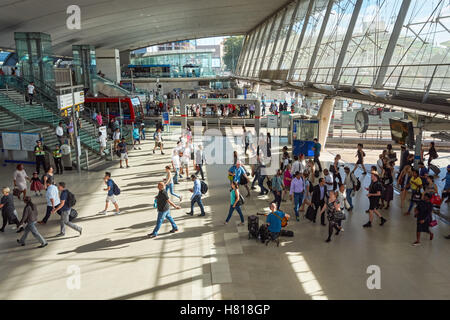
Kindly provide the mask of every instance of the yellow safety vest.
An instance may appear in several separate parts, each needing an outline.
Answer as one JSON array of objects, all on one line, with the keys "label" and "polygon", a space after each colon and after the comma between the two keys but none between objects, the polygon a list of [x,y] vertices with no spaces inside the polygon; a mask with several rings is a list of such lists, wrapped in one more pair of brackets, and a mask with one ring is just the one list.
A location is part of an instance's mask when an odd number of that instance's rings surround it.
[{"label": "yellow safety vest", "polygon": [[36,145],[35,150],[35,156],[44,156],[45,154],[45,153],[42,147],[37,147]]},{"label": "yellow safety vest", "polygon": [[60,149],[56,149],[58,150],[54,150],[53,153],[53,157],[56,158],[61,158],[62,156]]}]

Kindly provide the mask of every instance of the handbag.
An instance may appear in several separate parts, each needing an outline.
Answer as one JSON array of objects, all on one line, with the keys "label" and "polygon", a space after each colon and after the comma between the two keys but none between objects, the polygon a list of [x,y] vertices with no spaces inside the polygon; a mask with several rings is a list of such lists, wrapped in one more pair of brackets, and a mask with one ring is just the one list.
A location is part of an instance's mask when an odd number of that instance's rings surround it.
[{"label": "handbag", "polygon": [[437,220],[433,219],[435,220],[432,220],[429,224],[430,227],[434,227],[437,226],[438,222],[437,224]]},{"label": "handbag", "polygon": [[416,202],[421,200],[422,195],[421,195],[420,191],[413,191],[411,200]]},{"label": "handbag", "polygon": [[341,211],[336,211],[334,214],[334,219],[338,221],[345,220],[346,220],[346,216],[345,213],[344,213]]},{"label": "handbag", "polygon": [[237,206],[241,206],[245,204],[245,200],[243,196],[241,195],[243,194],[239,194],[239,199],[237,205]]},{"label": "handbag", "polygon": [[18,188],[16,187],[14,187],[13,192],[13,196],[17,196],[17,198],[20,194],[20,192]]}]

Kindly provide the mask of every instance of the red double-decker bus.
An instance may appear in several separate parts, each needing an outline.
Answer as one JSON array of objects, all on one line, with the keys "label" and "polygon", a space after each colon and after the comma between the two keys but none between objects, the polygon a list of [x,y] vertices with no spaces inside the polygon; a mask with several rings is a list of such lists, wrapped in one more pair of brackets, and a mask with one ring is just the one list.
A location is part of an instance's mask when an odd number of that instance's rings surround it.
[{"label": "red double-decker bus", "polygon": [[99,112],[101,112],[103,116],[107,116],[109,110],[109,118],[115,118],[120,116],[120,107],[122,110],[124,123],[128,124],[136,122],[136,118],[140,117],[143,113],[142,105],[139,97],[129,97],[124,96],[120,97],[85,97],[85,106],[90,109]]}]

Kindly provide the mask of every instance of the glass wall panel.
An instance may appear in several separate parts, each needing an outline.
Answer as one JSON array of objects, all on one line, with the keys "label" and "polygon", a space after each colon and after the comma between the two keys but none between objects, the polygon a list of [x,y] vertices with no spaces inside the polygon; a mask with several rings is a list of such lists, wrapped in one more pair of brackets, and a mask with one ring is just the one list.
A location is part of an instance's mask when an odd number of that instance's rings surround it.
[{"label": "glass wall panel", "polygon": [[264,29],[262,28],[265,26],[261,26],[257,28],[256,33],[255,43],[253,47],[253,49],[249,57],[249,62],[247,72],[245,75],[247,76],[251,76],[254,68],[254,64],[258,51],[259,46],[260,48],[260,39]]},{"label": "glass wall panel", "polygon": [[296,3],[294,2],[287,7],[287,9],[286,13],[282,22],[279,38],[276,44],[275,45],[275,50],[270,68],[271,70],[275,70],[278,69],[278,65],[286,39],[288,31],[289,32],[293,11],[294,11],[296,7]]},{"label": "glass wall panel", "polygon": [[342,75],[340,81],[340,85],[352,85],[355,80],[355,86],[367,86],[371,87],[374,83],[392,33],[402,2],[402,0],[391,0],[387,1],[373,0],[365,0],[362,5],[361,11],[357,20],[354,31],[343,65]]},{"label": "glass wall panel", "polygon": [[293,76],[295,81],[304,81],[306,77],[307,72],[310,62],[317,40],[323,22],[324,16],[326,12],[328,1],[317,0],[314,3],[308,23],[306,27],[306,31],[304,39],[301,45]]},{"label": "glass wall panel", "polygon": [[294,55],[296,51],[297,46],[303,27],[305,20],[308,7],[310,2],[315,0],[298,0],[301,1],[294,22],[290,37],[289,38],[287,47],[284,58],[282,64],[281,69],[290,69]]},{"label": "glass wall panel", "polygon": [[334,3],[322,41],[320,45],[316,60],[311,77],[311,81],[317,83],[331,83],[336,64],[342,48],[343,44],[356,2],[355,0],[339,0]]},{"label": "glass wall panel", "polygon": [[249,65],[249,61],[256,41],[256,36],[257,30],[253,30],[250,35],[250,42],[248,47],[246,51],[246,55],[241,73],[242,76],[246,76],[248,69]]},{"label": "glass wall panel", "polygon": [[261,48],[260,49],[259,54],[256,58],[256,64],[254,68],[253,75],[253,77],[259,77],[261,62],[263,60],[263,56],[266,48],[267,42],[269,35],[273,22],[273,20],[269,20],[267,23],[267,27],[260,41]]},{"label": "glass wall panel", "polygon": [[450,82],[445,75],[449,76],[450,52],[450,0],[430,0],[426,1],[420,0],[413,0],[411,4],[396,47],[386,77],[384,85],[388,88],[394,88],[398,85],[399,89],[411,90],[410,89],[423,91],[427,89],[434,72],[435,74],[431,91],[450,91]]},{"label": "glass wall panel", "polygon": [[272,54],[273,48],[275,44],[276,38],[283,14],[284,10],[281,10],[277,15],[275,18],[275,24],[273,30],[271,34],[269,34],[269,41],[267,49],[267,52],[264,58],[263,64],[261,70],[267,70],[269,61]]}]

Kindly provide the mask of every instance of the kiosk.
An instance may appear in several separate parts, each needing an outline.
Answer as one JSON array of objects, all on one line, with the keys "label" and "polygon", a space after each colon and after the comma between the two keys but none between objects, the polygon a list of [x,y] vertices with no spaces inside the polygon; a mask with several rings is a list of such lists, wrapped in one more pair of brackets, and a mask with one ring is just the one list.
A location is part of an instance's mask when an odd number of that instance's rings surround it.
[{"label": "kiosk", "polygon": [[293,155],[297,155],[303,154],[307,157],[314,157],[314,152],[312,148],[314,144],[313,139],[318,137],[319,131],[319,120],[314,118],[309,117],[302,115],[295,115],[291,117],[291,134],[290,141],[292,144]]}]

